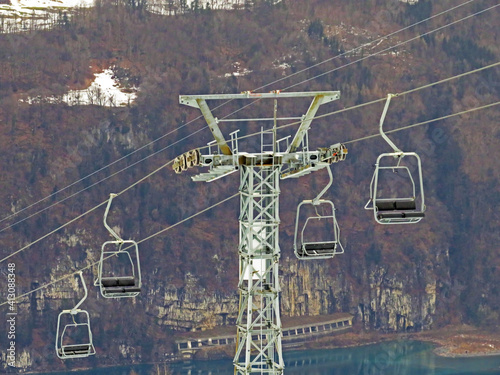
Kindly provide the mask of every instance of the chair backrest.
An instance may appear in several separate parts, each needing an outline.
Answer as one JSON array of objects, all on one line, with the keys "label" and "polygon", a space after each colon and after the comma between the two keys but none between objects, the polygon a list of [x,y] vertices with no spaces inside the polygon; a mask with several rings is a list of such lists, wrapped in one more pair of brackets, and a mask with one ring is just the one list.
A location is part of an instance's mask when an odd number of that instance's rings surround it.
[{"label": "chair backrest", "polygon": [[[294,252],[297,258],[302,259],[324,259],[331,258],[336,255],[345,252],[339,240],[340,235],[339,228],[335,215],[335,208],[332,202],[328,200],[318,199],[320,200],[307,200],[300,203],[297,210],[294,238]],[[313,241],[306,233],[311,227],[311,222],[323,222],[327,223],[326,228],[318,228],[320,233],[314,233],[316,236]],[[299,226],[301,219],[301,210],[308,206],[314,207],[316,215],[307,217],[299,234]],[[318,214],[318,208],[318,207],[328,208],[328,214]]]},{"label": "chair backrest", "polygon": [[[105,298],[115,298],[134,297],[139,294],[142,286],[142,281],[138,246],[136,242],[132,240],[123,240],[121,241],[108,241],[103,244],[101,250],[101,256],[98,268],[98,273],[97,284],[100,288],[101,295]],[[124,274],[116,274],[118,270],[107,270],[114,265],[111,262],[115,256],[123,256],[127,258],[130,266],[129,271]],[[115,250],[107,250],[106,246],[115,246]]]},{"label": "chair backrest", "polygon": [[[96,353],[93,343],[89,314],[86,310],[76,309],[71,310],[63,310],[58,317],[55,346],[56,354],[60,359],[79,358],[87,357]],[[79,334],[69,333],[72,329]],[[69,319],[71,317],[71,323],[66,323]],[[82,334],[85,338],[81,339]],[[73,342],[79,340],[79,342]]]},{"label": "chair backrest", "polygon": [[[419,156],[413,152],[402,152],[398,153],[390,153],[382,154],[378,157],[373,177],[370,186],[370,199],[364,208],[374,210],[374,217],[377,222],[381,224],[407,224],[419,222],[425,215],[425,201],[422,176],[421,162]],[[406,179],[411,187],[412,190],[409,195],[401,196],[380,196],[380,173],[390,170],[395,171],[403,170],[407,175]],[[412,159],[416,162],[414,166],[416,173],[412,174],[408,166],[400,164],[406,158]],[[381,166],[381,162],[385,159],[397,158],[397,165]],[[396,195],[401,193],[396,189],[394,189]]]}]

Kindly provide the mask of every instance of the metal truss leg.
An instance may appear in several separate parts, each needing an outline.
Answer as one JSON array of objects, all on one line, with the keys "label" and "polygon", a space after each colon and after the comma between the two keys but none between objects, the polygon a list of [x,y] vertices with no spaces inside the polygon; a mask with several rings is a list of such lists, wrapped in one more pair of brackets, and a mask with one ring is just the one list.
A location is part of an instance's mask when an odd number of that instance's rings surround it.
[{"label": "metal truss leg", "polygon": [[280,254],[279,243],[279,176],[280,166],[273,166],[268,167],[242,166],[240,174],[241,180],[240,189],[241,195],[240,222],[239,269],[239,283],[240,303],[237,324],[237,334],[236,353],[234,358],[235,374],[283,374],[284,365],[282,356],[281,335],[281,324],[279,306],[279,297],[280,289],[278,277],[278,267]]}]

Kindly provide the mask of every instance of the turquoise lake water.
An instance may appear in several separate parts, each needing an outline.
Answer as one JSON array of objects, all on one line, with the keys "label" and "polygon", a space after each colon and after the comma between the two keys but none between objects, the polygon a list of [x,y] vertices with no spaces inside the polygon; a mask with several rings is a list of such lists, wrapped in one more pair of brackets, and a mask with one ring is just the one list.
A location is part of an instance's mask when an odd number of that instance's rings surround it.
[{"label": "turquoise lake water", "polygon": [[[285,368],[285,375],[296,375],[300,374],[315,375],[456,375],[500,375],[500,356],[465,358],[446,358],[437,356],[432,352],[433,346],[422,342],[401,340],[392,342],[352,348],[325,350],[289,351],[284,352]],[[222,360],[220,361],[197,361],[187,364],[180,364],[170,365],[171,375],[234,375],[232,360]],[[75,375],[129,375],[134,372],[140,375],[165,375],[164,368],[161,364],[158,371],[156,365],[143,365],[141,366],[99,369],[80,372],[70,372]]]}]

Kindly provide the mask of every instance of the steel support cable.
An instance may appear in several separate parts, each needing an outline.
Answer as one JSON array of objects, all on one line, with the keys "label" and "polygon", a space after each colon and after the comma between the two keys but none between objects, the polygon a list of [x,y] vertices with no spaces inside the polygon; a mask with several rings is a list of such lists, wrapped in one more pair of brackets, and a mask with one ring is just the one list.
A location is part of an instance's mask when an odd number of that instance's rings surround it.
[{"label": "steel support cable", "polygon": [[179,143],[185,140],[191,136],[200,132],[206,128],[204,127],[194,132],[187,136],[170,144],[163,148],[151,154],[140,160],[135,162],[128,166],[96,182],[85,188],[74,193],[69,196],[42,209],[24,218],[1,229],[0,228],[0,233],[26,220],[67,200],[99,184],[104,181],[109,179],[130,168],[158,154]]},{"label": "steel support cable", "polygon": [[440,12],[432,16],[412,24],[408,26],[364,44],[342,53],[331,58],[327,59],[315,64],[298,71],[287,76],[274,81],[258,88],[253,91],[255,91],[263,89],[269,86],[288,79],[309,70],[336,59],[357,51],[364,48],[381,41],[389,38],[399,33],[407,30],[425,22],[459,8],[475,1],[476,0],[468,0],[468,1],[448,9]]},{"label": "steel support cable", "polygon": [[[0,228],[0,233],[24,221],[73,197],[126,170],[152,157],[185,140],[207,128],[207,126],[199,129],[157,151],[106,177],[79,191],[32,214],[20,220],[1,229]],[[198,115],[198,117],[153,141],[131,153],[119,159],[79,180],[56,192],[24,208],[19,211],[0,220],[0,222],[4,221],[33,206],[76,184],[122,160],[136,152],[173,133],[203,117]],[[222,107],[225,103],[224,103],[215,108],[216,109]]]},{"label": "steel support cable", "polygon": [[[40,213],[81,193],[118,174],[140,163],[161,152],[162,152],[178,143],[185,140],[207,128],[203,127],[183,138],[153,153],[110,175],[75,193],[38,211],[20,220],[1,229],[0,228],[0,233],[7,229],[24,221]],[[111,166],[120,161],[164,138],[203,117],[201,115],[196,118],[156,139],[134,151],[88,175],[73,183],[30,205],[0,220],[0,223],[50,198],[72,186]],[[218,109],[226,103],[224,103],[214,109]]]},{"label": "steel support cable", "polygon": [[[457,116],[463,115],[468,113],[490,108],[495,106],[500,105],[500,101],[488,104],[478,107],[470,108],[470,109],[440,117],[409,125],[399,128],[387,131],[384,133],[388,134],[404,130],[442,120]],[[385,98],[366,103],[327,114],[318,117],[324,117],[327,115],[331,115],[343,112],[371,104],[381,102],[387,100]],[[375,134],[363,137],[349,141],[341,142],[344,144],[349,144],[380,136],[380,134]],[[259,132],[240,137],[238,140],[249,137],[259,135],[261,133]],[[300,123],[295,123],[289,124],[276,128],[278,129],[294,125],[298,125]]]},{"label": "steel support cable", "polygon": [[[317,75],[308,79],[287,87],[279,91],[284,91],[301,84],[321,77],[325,75],[341,69],[374,56],[410,42],[437,31],[441,30],[454,24],[458,23],[492,9],[500,5],[498,4],[493,6],[452,22],[440,27],[412,38],[400,43],[364,57],[355,61],[343,65],[339,67]],[[463,5],[465,5],[476,0],[470,0],[462,4],[439,13],[426,19],[413,24],[407,27],[379,38],[372,42],[359,47],[357,47],[346,52],[304,69],[293,74],[295,75],[320,65],[324,62],[330,61],[336,58],[355,51],[365,46],[392,36],[400,32],[424,22],[455,9]],[[235,111],[230,114],[223,117],[224,119],[255,103],[262,99],[258,99]],[[259,90],[273,84],[292,76],[288,76],[272,82],[261,87],[255,90]],[[214,110],[219,108],[235,99],[231,99],[215,108]],[[365,103],[364,105],[372,104],[375,102]],[[379,101],[386,100],[386,98],[384,98]]]},{"label": "steel support cable", "polygon": [[356,60],[337,68],[330,70],[326,72],[322,73],[298,83],[294,84],[283,89],[283,91],[318,78],[331,73],[345,67],[349,66],[367,59],[374,56],[378,55],[382,53],[401,46],[425,36],[443,29],[476,16],[500,6],[500,3],[492,6],[462,18],[458,20],[453,21],[445,25],[439,27],[435,29],[424,33],[392,46],[379,51]]},{"label": "steel support cable", "polygon": [[[109,199],[107,199],[83,213],[44,235],[24,246],[16,251],[12,253],[0,260],[0,264],[1,263],[15,255],[25,250],[44,239],[55,233],[83,217],[99,208],[107,203]],[[173,160],[171,160],[156,169],[137,181],[127,187],[115,195],[119,196],[127,191],[145,180],[161,170],[173,162]]]},{"label": "steel support cable", "polygon": [[[10,302],[17,301],[29,295],[66,279],[83,271],[91,268],[99,264],[100,260],[68,274],[41,286],[27,292],[16,297],[15,299],[6,301],[0,303],[0,307],[9,303]],[[140,244],[156,236],[174,228],[179,225],[226,202],[238,196],[241,193],[238,192],[227,198],[192,215],[184,219],[145,238],[135,243]],[[114,256],[113,254],[103,259],[104,260]],[[100,204],[99,206],[107,203],[108,199],[106,201]],[[128,249],[132,247],[132,246],[123,249],[123,251]],[[124,192],[123,190],[120,194]]]},{"label": "steel support cable", "polygon": [[[394,94],[394,97],[400,97],[437,85],[470,75],[476,73],[499,66],[500,66],[500,61],[480,68],[475,69],[453,76],[431,83],[426,84],[422,86],[401,92],[401,93]],[[377,103],[386,101],[387,97],[382,98],[378,99],[365,103],[364,103],[340,110],[316,116],[314,119],[318,119],[340,113],[350,110],[360,108],[369,105]],[[281,127],[290,126],[290,124],[287,124]],[[297,122],[298,125],[301,122]]]},{"label": "steel support cable", "polygon": [[14,252],[1,259],[0,262],[1,263],[15,255],[23,251],[37,243],[53,234],[90,213],[107,203],[107,200],[106,200],[83,213],[55,229],[39,238],[35,240]]},{"label": "steel support cable", "polygon": [[[470,18],[492,9],[500,5],[500,3],[491,7],[445,25],[423,34],[418,35],[418,36],[397,44],[393,46],[369,55],[363,58],[350,63],[346,64],[334,69],[320,74],[298,83],[281,90],[279,91],[283,91],[314,79],[321,77],[334,71],[336,71],[353,64],[377,55],[388,50],[392,49],[420,38],[429,34]],[[346,52],[306,68],[291,75],[272,82],[258,88],[252,91],[259,90],[276,83],[289,78],[294,75],[298,74],[318,66],[334,59],[355,51],[371,44],[387,38],[422,23],[472,2],[476,0],[470,0],[466,2],[418,22],[382,37],[364,45],[357,47]],[[223,117],[224,119],[248,107],[261,100],[262,99],[256,99],[255,101],[248,104]],[[213,109],[215,110],[234,100],[235,99],[231,99]],[[364,105],[374,104],[372,103],[368,103]],[[385,98],[380,100],[385,100]]]},{"label": "steel support cable", "polygon": [[[450,77],[431,83],[426,84],[400,93],[394,94],[393,93],[394,97],[400,97],[427,88],[450,81],[456,79],[460,78],[492,68],[500,66],[500,61],[495,63],[479,68]],[[374,104],[387,101],[387,97],[383,97],[385,98],[376,99],[372,101],[356,105],[331,112],[324,114],[315,116],[313,120],[322,118],[334,115],[352,110],[357,109]],[[287,128],[293,126],[299,125],[302,121],[297,121],[276,127],[276,130]],[[253,133],[243,136],[236,138],[236,140],[240,140],[259,135],[262,133],[260,132]],[[266,130],[263,132],[269,133],[274,130]],[[198,148],[203,149],[208,148],[208,146]]]},{"label": "steel support cable", "polygon": [[238,196],[239,196],[240,193],[238,192],[227,198],[221,201],[194,214],[174,224],[155,233],[137,242],[137,244],[139,244],[146,241],[179,225],[205,212]]},{"label": "steel support cable", "polygon": [[[425,36],[478,15],[500,6],[500,4],[495,5],[472,14],[425,33],[424,33],[388,48],[366,56],[362,58],[326,72],[322,73],[303,81],[285,88],[282,91],[286,90],[301,84],[321,77],[325,75],[377,55]],[[424,88],[464,76],[499,65],[500,63],[495,63],[485,67],[477,69],[455,76],[430,84],[421,87],[397,94],[397,96],[402,96],[412,92],[414,92]],[[314,117],[313,119],[316,119],[343,112],[349,110],[359,108],[386,100],[386,98],[382,98],[377,100],[376,100],[326,114]],[[302,123],[299,121],[277,127],[276,130],[296,125]],[[236,138],[239,140],[260,134],[259,132]],[[253,102],[231,113],[231,115],[251,105],[256,102]],[[208,146],[198,148],[201,149],[208,148]],[[225,103],[218,107],[218,108],[225,104]]]},{"label": "steel support cable", "polygon": [[[60,226],[28,244],[14,252],[1,259],[0,258],[0,263],[23,251],[60,230],[78,220],[102,206],[108,202],[108,198],[106,200],[93,207],[82,214]],[[158,172],[167,166],[174,162],[171,160],[153,171],[116,194],[118,196],[124,193],[133,187],[137,185]],[[181,142],[192,135],[197,133],[207,128],[203,127],[195,132],[173,143],[151,155],[147,156],[149,157]],[[127,167],[122,170],[117,172],[108,178],[113,176],[118,173],[134,165],[133,163],[132,165]],[[139,161],[135,163],[139,163]]]},{"label": "steel support cable", "polygon": [[[384,132],[387,134],[407,129],[432,122],[441,120],[456,116],[462,115],[467,113],[489,108],[500,104],[500,102],[496,102],[479,107],[471,108],[471,109],[437,118],[399,128]],[[377,100],[352,107],[351,107],[327,114],[330,115],[336,114],[368,105],[384,101],[387,99],[385,98]],[[372,135],[349,141],[341,143],[346,144],[353,143],[359,141],[380,136],[379,134]],[[260,133],[254,133],[244,136],[238,138],[238,140],[255,136],[261,134]],[[279,129],[291,126],[297,125],[300,123],[292,123],[276,128]],[[323,118],[326,115],[322,115]],[[205,146],[204,148],[209,147]]]},{"label": "steel support cable", "polygon": [[[432,19],[475,1],[476,0],[470,0],[420,21],[367,43],[359,47],[352,49],[334,57],[330,58],[285,77],[267,84],[256,89],[254,91],[260,90],[268,86],[289,78],[330,61],[343,56],[392,36]],[[101,168],[61,189],[43,198],[4,218],[0,219],[0,223],[46,200],[88,178],[99,172],[104,170],[143,149],[147,147],[203,117],[198,115],[198,117],[179,127],[165,134],[134,151]],[[90,186],[75,193],[68,197],[30,215],[24,219],[10,225],[0,230],[0,232],[13,226],[46,210],[92,187],[109,178],[107,177]],[[224,117],[225,118],[253,104],[253,102]],[[215,110],[233,101],[229,100],[213,109]],[[143,161],[153,155],[150,155],[129,166],[130,167]],[[351,64],[348,64],[334,70],[338,70]],[[114,175],[123,171],[129,167],[127,167],[114,174]],[[366,57],[367,58],[376,55],[376,53]],[[318,76],[309,79],[309,80],[318,78]],[[322,75],[332,72],[332,70]],[[304,81],[295,85],[306,82]],[[287,88],[294,87],[294,85]]]},{"label": "steel support cable", "polygon": [[[145,148],[150,146],[156,142],[179,130],[190,123],[189,122],[165,134],[143,146],[116,160],[97,170],[78,180],[55,192],[29,205],[10,215],[0,219],[0,223],[12,217],[17,215],[34,206],[56,195],[81,182],[100,172],[125,159]],[[95,185],[94,184],[74,194],[82,192],[91,187]],[[149,156],[135,163],[136,164],[148,158]],[[44,210],[41,210],[31,216],[38,214]],[[200,115],[197,119],[192,120],[192,122],[202,117]],[[10,226],[15,225],[20,222],[16,222]],[[118,173],[126,169],[125,168],[116,173]],[[52,207],[52,205],[44,209]],[[62,202],[62,201],[55,203],[56,204]],[[104,181],[104,179],[97,183]],[[7,227],[0,231],[0,232],[7,228]]]},{"label": "steel support cable", "polygon": [[[391,130],[387,131],[383,131],[387,134],[393,133],[404,130],[438,121],[447,119],[453,117],[458,116],[477,111],[489,108],[500,105],[500,101],[492,103],[478,107],[473,108],[452,114],[440,117],[409,125]],[[360,138],[345,142],[342,143],[349,144],[381,136],[379,134],[375,134]]]}]

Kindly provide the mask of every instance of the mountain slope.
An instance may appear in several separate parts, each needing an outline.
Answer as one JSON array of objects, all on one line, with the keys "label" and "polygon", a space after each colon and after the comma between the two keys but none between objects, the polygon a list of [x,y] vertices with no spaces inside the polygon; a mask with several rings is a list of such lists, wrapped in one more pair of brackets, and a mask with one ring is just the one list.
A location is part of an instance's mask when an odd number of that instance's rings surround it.
[{"label": "mountain slope", "polygon": [[[146,13],[128,3],[114,5],[103,2],[91,9],[81,9],[52,30],[0,36],[1,191],[0,210],[4,218],[86,176],[173,130],[172,134],[43,202],[43,208],[85,188],[80,194],[0,233],[2,258],[102,202],[186,150],[205,145],[213,138],[206,129],[174,145],[206,125],[200,120],[183,127],[200,113],[178,104],[178,94],[235,93],[269,84],[263,91],[292,87],[288,91],[341,90],[342,99],[321,111],[328,112],[385,97],[388,92],[400,92],[498,61],[496,9],[360,62],[356,60],[483,9],[495,2],[466,7],[378,43],[300,73],[304,69],[455,5],[450,1],[410,4],[369,1],[288,1],[274,6],[263,1],[245,11],[200,11],[169,17]],[[350,143],[348,160],[333,167],[335,182],[327,195],[335,202],[345,254],[327,262],[298,262],[293,255],[292,244],[296,206],[323,187],[327,177],[322,171],[296,181],[283,181],[281,198],[282,306],[283,315],[316,315],[342,311],[354,314],[358,325],[369,330],[404,331],[428,329],[459,322],[496,327],[498,323],[500,268],[498,230],[499,168],[498,109],[492,108],[390,135],[402,149],[419,153],[423,160],[428,216],[416,226],[379,226],[365,209],[375,159],[389,148],[380,138]],[[34,294],[19,303],[18,354],[24,353],[24,365],[34,370],[58,369],[152,360],[172,351],[173,332],[233,323],[237,313],[237,256],[238,204],[236,199],[140,244],[145,291],[134,301],[103,301],[91,285],[97,269],[83,273],[91,292],[83,307],[90,312],[98,356],[78,363],[51,361],[57,313],[74,305],[83,292],[71,277]],[[237,175],[208,184],[196,183],[165,168],[116,199],[108,220],[126,238],[141,240],[237,192]],[[103,207],[8,260],[16,264],[18,295],[98,260],[101,244],[109,238],[102,224]],[[498,101],[500,82],[497,68],[394,99],[386,121],[387,129],[412,124]],[[43,99],[62,96],[67,90],[87,87],[95,71],[111,67],[122,84],[139,86],[137,101],[129,107],[69,106]],[[383,102],[314,121],[310,135],[312,147],[344,142],[376,133]],[[268,106],[250,108],[247,115],[270,115]],[[220,118],[240,107],[233,102],[215,113]],[[242,135],[260,130],[258,124],[242,124]],[[4,226],[35,212],[34,208],[2,222]],[[131,168],[93,187],[98,181],[127,166]],[[133,163],[166,147],[170,147],[134,167]],[[293,104],[285,103],[279,108],[284,114],[295,109]],[[31,105],[19,100],[28,96],[42,98]],[[226,135],[237,125],[224,125]],[[303,111],[309,103],[300,103],[296,108]]]}]

